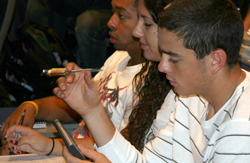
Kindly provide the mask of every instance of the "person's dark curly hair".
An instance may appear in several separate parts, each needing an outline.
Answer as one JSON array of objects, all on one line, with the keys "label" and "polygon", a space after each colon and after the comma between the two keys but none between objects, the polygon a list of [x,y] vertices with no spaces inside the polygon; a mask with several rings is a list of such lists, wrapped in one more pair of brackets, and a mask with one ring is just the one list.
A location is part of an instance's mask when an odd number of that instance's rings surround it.
[{"label": "person's dark curly hair", "polygon": [[[143,64],[141,71],[134,77],[133,82],[133,87],[135,88],[136,92],[133,97],[133,103],[136,104],[129,118],[129,123],[126,128],[121,131],[122,135],[136,148],[141,152],[143,151],[144,143],[154,138],[153,134],[149,132],[155,118],[156,118],[157,112],[161,107],[168,93],[172,87],[169,82],[166,78],[166,74],[162,73],[158,71],[158,66],[159,62],[155,62],[146,60]],[[148,10],[156,24],[158,20],[159,11],[162,11],[165,6],[174,0],[144,0],[146,7]]]},{"label": "person's dark curly hair", "polygon": [[134,101],[138,101],[131,114],[129,118],[129,123],[124,130],[120,133],[133,145],[140,151],[142,152],[144,145],[145,141],[149,141],[149,139],[153,139],[154,137],[146,137],[154,120],[156,117],[157,112],[161,107],[168,93],[172,87],[169,82],[166,78],[166,74],[162,73],[158,71],[158,66],[159,62],[146,61],[143,66],[141,70],[135,77],[133,80],[133,86],[137,92],[134,95]]}]

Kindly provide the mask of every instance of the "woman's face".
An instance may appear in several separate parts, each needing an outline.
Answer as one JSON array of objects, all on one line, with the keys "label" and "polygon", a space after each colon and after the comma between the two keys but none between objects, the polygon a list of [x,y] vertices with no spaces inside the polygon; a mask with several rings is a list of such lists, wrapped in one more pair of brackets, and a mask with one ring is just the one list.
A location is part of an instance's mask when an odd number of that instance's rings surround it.
[{"label": "woman's face", "polygon": [[161,53],[159,49],[158,42],[158,26],[154,21],[146,7],[145,8],[144,0],[139,0],[138,9],[138,15],[139,19],[137,24],[133,31],[133,36],[139,38],[140,43],[141,47],[143,50],[143,54],[146,59],[154,61],[160,61],[161,57]]}]

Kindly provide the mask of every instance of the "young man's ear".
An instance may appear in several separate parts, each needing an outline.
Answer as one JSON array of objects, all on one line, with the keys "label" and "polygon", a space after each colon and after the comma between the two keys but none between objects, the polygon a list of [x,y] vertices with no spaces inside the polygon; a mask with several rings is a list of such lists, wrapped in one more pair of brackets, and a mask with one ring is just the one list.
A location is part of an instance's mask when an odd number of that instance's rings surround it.
[{"label": "young man's ear", "polygon": [[221,69],[225,66],[227,58],[227,55],[225,51],[220,49],[214,51],[210,54],[212,58],[211,67],[211,73],[214,74],[215,74]]}]

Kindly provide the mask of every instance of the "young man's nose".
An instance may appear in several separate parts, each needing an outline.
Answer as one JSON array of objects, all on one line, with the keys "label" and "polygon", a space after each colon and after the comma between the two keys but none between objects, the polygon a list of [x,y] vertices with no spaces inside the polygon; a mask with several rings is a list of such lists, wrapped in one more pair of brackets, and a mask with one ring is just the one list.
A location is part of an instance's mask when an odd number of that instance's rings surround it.
[{"label": "young man's nose", "polygon": [[113,14],[109,20],[107,24],[108,27],[113,31],[117,29],[117,25],[116,21],[117,23],[115,16],[115,14]]},{"label": "young man's nose", "polygon": [[166,74],[170,72],[171,71],[169,57],[166,55],[162,54],[161,60],[158,66],[158,70],[163,73],[167,73]]}]

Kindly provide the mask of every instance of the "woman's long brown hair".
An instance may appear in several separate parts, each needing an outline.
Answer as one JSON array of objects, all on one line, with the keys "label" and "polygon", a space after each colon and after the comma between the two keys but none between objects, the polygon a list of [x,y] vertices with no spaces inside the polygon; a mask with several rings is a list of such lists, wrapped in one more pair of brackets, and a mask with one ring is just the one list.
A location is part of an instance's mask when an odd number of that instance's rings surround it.
[{"label": "woman's long brown hair", "polygon": [[[155,137],[153,134],[149,132],[155,118],[156,118],[157,112],[161,107],[168,93],[172,87],[169,82],[166,78],[166,74],[162,73],[158,71],[158,66],[159,62],[155,62],[146,60],[143,64],[141,71],[134,77],[133,82],[133,88],[135,88],[136,92],[133,97],[133,103],[136,104],[129,118],[129,122],[125,129],[124,128],[121,132],[124,137],[141,152],[143,151],[144,144]],[[144,0],[146,6],[154,20],[157,24],[158,16],[159,12],[168,4],[174,0]]]},{"label": "woman's long brown hair", "polygon": [[138,102],[133,109],[133,110],[129,118],[129,123],[123,131],[121,132],[126,139],[140,151],[142,152],[144,145],[145,141],[149,142],[149,140],[154,138],[151,133],[151,137],[146,137],[154,120],[156,117],[157,112],[161,107],[168,93],[172,87],[171,86],[166,78],[166,75],[158,71],[158,66],[159,62],[146,61],[142,69],[135,77],[133,81],[133,85],[137,91],[134,95],[134,103],[137,98]]}]

